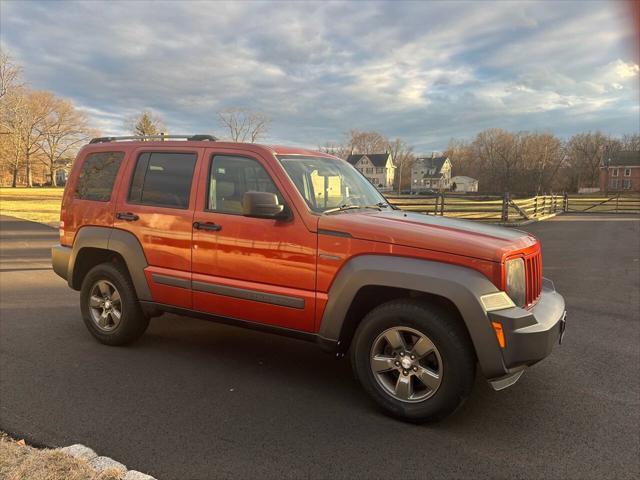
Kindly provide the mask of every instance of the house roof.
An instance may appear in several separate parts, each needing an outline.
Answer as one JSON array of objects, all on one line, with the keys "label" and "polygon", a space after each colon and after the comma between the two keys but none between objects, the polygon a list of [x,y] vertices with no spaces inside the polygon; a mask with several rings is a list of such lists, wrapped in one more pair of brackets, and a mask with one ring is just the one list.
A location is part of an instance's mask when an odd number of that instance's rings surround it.
[{"label": "house roof", "polygon": [[348,156],[347,160],[350,164],[355,165],[362,157],[366,156],[371,162],[374,166],[379,167],[385,167],[387,163],[390,153],[382,153],[378,154],[353,154]]},{"label": "house roof", "polygon": [[445,162],[446,162],[447,158],[445,155],[440,157],[420,157],[416,159],[416,163],[420,162],[427,168],[431,169],[435,168],[435,172],[434,176],[438,177]]},{"label": "house roof", "polygon": [[451,181],[474,182],[477,182],[478,180],[474,178],[467,176],[455,176],[451,178]]},{"label": "house roof", "polygon": [[605,166],[608,161],[608,166],[640,166],[640,152],[636,151],[622,151],[615,153],[608,158],[604,158]]}]

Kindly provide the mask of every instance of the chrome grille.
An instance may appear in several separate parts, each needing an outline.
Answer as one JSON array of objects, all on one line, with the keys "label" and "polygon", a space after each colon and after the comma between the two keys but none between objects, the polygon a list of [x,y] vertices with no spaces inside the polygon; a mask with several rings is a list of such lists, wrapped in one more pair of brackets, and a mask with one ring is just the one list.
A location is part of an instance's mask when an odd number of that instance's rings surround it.
[{"label": "chrome grille", "polygon": [[535,303],[540,295],[542,286],[542,264],[541,255],[539,252],[526,258],[525,262],[526,282],[526,302],[528,306]]}]

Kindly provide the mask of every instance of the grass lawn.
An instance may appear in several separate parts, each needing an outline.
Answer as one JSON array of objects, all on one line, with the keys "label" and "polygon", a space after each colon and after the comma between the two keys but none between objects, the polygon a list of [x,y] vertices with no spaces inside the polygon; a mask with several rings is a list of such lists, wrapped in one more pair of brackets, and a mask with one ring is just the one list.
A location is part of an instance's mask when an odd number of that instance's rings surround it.
[{"label": "grass lawn", "polygon": [[6,215],[43,223],[57,223],[59,219],[63,188],[0,188],[0,213]]}]

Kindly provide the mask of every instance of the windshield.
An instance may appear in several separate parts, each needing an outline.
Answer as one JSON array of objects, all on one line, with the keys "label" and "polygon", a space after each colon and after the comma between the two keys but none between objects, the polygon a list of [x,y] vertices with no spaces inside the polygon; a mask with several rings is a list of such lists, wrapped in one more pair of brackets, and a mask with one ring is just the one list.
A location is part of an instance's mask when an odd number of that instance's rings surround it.
[{"label": "windshield", "polygon": [[337,159],[322,157],[278,157],[287,173],[311,209],[317,212],[339,211],[344,209],[357,208],[382,208],[387,206],[386,200],[365,177],[360,174],[355,168],[345,161]]}]

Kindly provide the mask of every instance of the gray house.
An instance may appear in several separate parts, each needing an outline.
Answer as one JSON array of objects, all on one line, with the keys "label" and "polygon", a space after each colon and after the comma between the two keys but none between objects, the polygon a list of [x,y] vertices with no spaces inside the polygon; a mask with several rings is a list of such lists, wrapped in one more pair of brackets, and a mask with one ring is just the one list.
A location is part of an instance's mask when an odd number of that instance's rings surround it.
[{"label": "gray house", "polygon": [[433,153],[431,157],[418,157],[412,167],[411,174],[411,192],[416,193],[423,189],[445,190],[450,188],[451,182],[451,162],[447,157],[441,156],[436,157]]}]

